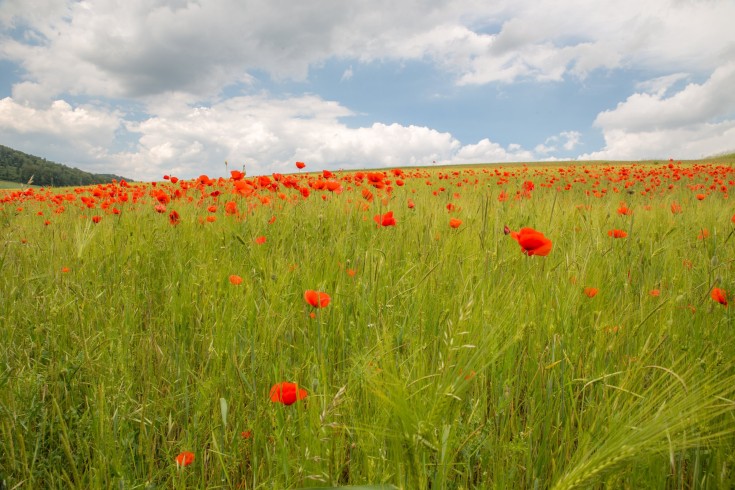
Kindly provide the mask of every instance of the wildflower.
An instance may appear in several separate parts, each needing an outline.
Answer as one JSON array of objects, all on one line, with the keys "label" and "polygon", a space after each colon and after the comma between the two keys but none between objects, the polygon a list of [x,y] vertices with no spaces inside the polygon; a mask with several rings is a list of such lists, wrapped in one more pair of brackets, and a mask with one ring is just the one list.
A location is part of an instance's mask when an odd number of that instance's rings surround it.
[{"label": "wildflower", "polygon": [[676,202],[673,202],[670,207],[671,207],[671,210],[672,214],[679,214],[682,212],[682,208],[681,205]]},{"label": "wildflower", "polygon": [[225,204],[225,208],[226,214],[231,215],[237,214],[238,210],[237,209],[237,205],[234,201],[230,201]]},{"label": "wildflower", "polygon": [[176,456],[175,460],[178,468],[182,468],[188,466],[194,462],[195,456],[192,452],[187,451],[183,451]]},{"label": "wildflower", "polygon": [[241,437],[244,439],[248,439],[252,438],[252,432],[251,430],[241,431]]},{"label": "wildflower", "polygon": [[584,289],[584,294],[590,298],[594,297],[598,294],[599,290],[598,288],[591,287],[587,287],[585,288]]},{"label": "wildflower", "polygon": [[177,211],[173,210],[169,215],[169,220],[172,225],[178,225],[180,221],[180,217]]},{"label": "wildflower", "polygon": [[701,229],[699,234],[698,235],[697,239],[699,240],[703,240],[709,237],[710,235],[708,229]]},{"label": "wildflower", "polygon": [[234,275],[232,275],[229,276],[229,280],[231,284],[235,285],[239,285],[243,282],[243,278],[241,276],[232,274]]},{"label": "wildflower", "polygon": [[161,214],[166,212],[166,206],[162,204],[159,204],[155,206],[154,209],[157,213]]},{"label": "wildflower", "polygon": [[618,209],[617,208],[617,213],[620,215],[631,215],[633,211],[629,208],[628,208],[625,202],[621,202],[621,203]]},{"label": "wildflower", "polygon": [[396,226],[396,221],[394,217],[393,218],[393,213],[394,212],[390,211],[383,215],[374,215],[374,221],[380,226],[386,227],[389,226]]},{"label": "wildflower", "polygon": [[256,244],[258,244],[260,245],[265,243],[266,241],[266,237],[264,236],[260,236],[255,239]]},{"label": "wildflower", "polygon": [[302,169],[305,168],[305,164],[302,162],[297,161],[295,164],[298,169]]},{"label": "wildflower", "polygon": [[727,307],[728,303],[726,290],[716,287],[711,290],[711,298],[721,304]]},{"label": "wildflower", "polygon": [[461,227],[462,222],[461,220],[456,218],[452,218],[449,222],[449,226],[452,228],[458,228],[460,225]]},{"label": "wildflower", "polygon": [[540,232],[532,228],[522,228],[519,232],[515,232],[509,229],[509,234],[521,247],[523,253],[529,256],[537,255],[542,256],[547,256],[550,252],[552,248],[552,241]]},{"label": "wildflower", "polygon": [[70,271],[69,267],[62,267],[61,272],[64,273],[68,273]]},{"label": "wildflower", "polygon": [[705,194],[700,193],[695,195],[696,199],[702,201],[700,200],[704,200],[706,196],[705,195]]},{"label": "wildflower", "polygon": [[356,270],[354,269],[347,269],[346,272],[348,276],[353,277],[356,275]]},{"label": "wildflower", "polygon": [[624,230],[614,229],[608,231],[608,236],[615,238],[625,238],[629,235]]},{"label": "wildflower", "polygon": [[98,223],[102,220],[102,217],[98,215],[96,215],[91,218],[93,222],[93,223],[97,224]]},{"label": "wildflower", "polygon": [[288,406],[291,405],[297,401],[307,397],[307,393],[305,389],[299,388],[296,383],[286,382],[283,382],[273,385],[270,391],[270,400],[273,402],[278,402]]},{"label": "wildflower", "polygon": [[319,292],[312,290],[307,290],[304,294],[304,299],[307,303],[313,307],[318,308],[323,308],[329,305],[331,299],[329,295],[323,292]]},{"label": "wildflower", "polygon": [[[412,199],[408,199],[407,205],[409,209],[414,209],[415,205],[414,201]],[[735,215],[733,218],[734,221],[733,221],[735,224]]]}]

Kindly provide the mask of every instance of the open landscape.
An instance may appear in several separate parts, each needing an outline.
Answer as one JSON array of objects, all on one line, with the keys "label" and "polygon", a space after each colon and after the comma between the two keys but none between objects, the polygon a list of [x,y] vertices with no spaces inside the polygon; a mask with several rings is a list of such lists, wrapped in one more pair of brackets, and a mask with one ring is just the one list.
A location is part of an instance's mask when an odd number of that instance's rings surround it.
[{"label": "open landscape", "polygon": [[324,170],[297,161],[292,173],[254,176],[229,168],[225,178],[178,179],[174,174],[152,183],[118,181],[86,187],[28,187],[0,191],[0,488],[282,488],[333,487],[422,489],[517,488],[730,488],[735,486],[735,326],[730,302],[735,291],[735,209],[728,193],[735,188],[735,154],[700,161],[590,162],[402,168],[345,172]]}]

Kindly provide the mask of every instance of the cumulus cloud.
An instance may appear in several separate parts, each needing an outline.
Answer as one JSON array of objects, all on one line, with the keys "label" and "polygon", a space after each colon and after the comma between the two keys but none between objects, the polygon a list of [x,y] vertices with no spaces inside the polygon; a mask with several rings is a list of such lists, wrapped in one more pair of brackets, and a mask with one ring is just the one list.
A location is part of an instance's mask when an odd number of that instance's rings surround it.
[{"label": "cumulus cloud", "polygon": [[[632,95],[614,109],[600,113],[595,120],[595,125],[603,131],[606,146],[600,151],[584,155],[580,158],[622,158],[627,159],[660,157],[675,152],[678,158],[694,158],[734,149],[733,134],[735,127],[735,95],[731,89],[735,84],[735,62],[729,62],[715,70],[707,81],[700,84],[691,83],[667,98],[665,90],[659,88],[651,93],[639,92]],[[659,85],[655,83],[642,85],[646,87]]]},{"label": "cumulus cloud", "polygon": [[[39,109],[19,104],[9,97],[0,100],[0,133],[4,134],[5,145],[12,141],[14,148],[50,158],[48,154],[53,154],[57,161],[62,161],[71,165],[90,164],[94,165],[99,158],[104,158],[107,154],[109,146],[113,143],[121,124],[120,114],[85,105],[74,107],[62,100],[53,101],[47,108]],[[103,170],[112,171],[109,167]]]},{"label": "cumulus cloud", "polygon": [[18,61],[26,72],[25,81],[40,85],[41,90],[16,90],[15,97],[76,93],[114,97],[141,97],[175,91],[212,96],[228,85],[249,80],[256,69],[277,78],[305,79],[310,67],[331,59],[353,59],[365,63],[386,60],[428,60],[454,75],[458,84],[508,83],[519,79],[560,80],[569,74],[581,77],[598,68],[641,67],[664,71],[681,71],[682,66],[705,73],[735,55],[735,37],[728,21],[735,17],[735,5],[731,2],[682,2],[674,0],[652,0],[643,4],[636,0],[601,3],[592,9],[582,0],[479,2],[475,0],[422,2],[418,0],[399,2],[385,0],[293,3],[228,0],[202,2],[174,1],[143,1],[49,2],[49,9],[38,9],[37,2],[6,1],[0,11],[0,24],[25,30],[25,38],[0,38],[0,58]]},{"label": "cumulus cloud", "polygon": [[581,143],[581,133],[577,131],[564,131],[557,135],[548,137],[542,144],[537,145],[534,149],[537,154],[542,155],[546,155],[563,150],[567,152],[574,150]]},{"label": "cumulus cloud", "polygon": [[[538,158],[538,154],[514,144],[504,147],[487,139],[466,146],[449,133],[422,126],[378,123],[356,128],[349,127],[341,120],[354,114],[338,103],[310,95],[278,99],[261,94],[225,99],[209,106],[178,106],[179,110],[137,121],[85,107],[74,107],[59,99],[43,109],[26,107],[8,98],[0,100],[0,129],[10,131],[15,141],[21,141],[24,134],[36,137],[36,146],[18,148],[33,154],[43,154],[51,160],[85,162],[85,167],[100,172],[112,172],[138,179],[159,179],[164,173],[189,178],[205,173],[216,176],[225,174],[225,160],[232,169],[244,165],[250,175],[292,171],[294,161],[307,161],[312,168],[353,169],[379,166],[386,167],[457,163],[528,161]],[[108,148],[123,146],[117,139],[122,132],[130,138],[128,149],[113,151]],[[12,124],[15,118],[24,120],[22,127]],[[72,160],[64,160],[70,153],[77,156]]]}]

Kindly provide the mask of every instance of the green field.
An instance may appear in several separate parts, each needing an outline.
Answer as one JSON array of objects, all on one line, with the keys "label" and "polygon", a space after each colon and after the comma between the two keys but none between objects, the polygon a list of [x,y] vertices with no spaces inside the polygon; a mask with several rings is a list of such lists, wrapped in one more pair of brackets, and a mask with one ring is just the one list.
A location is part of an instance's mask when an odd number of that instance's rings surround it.
[{"label": "green field", "polygon": [[[293,488],[348,486],[412,489],[527,488],[734,488],[735,484],[735,326],[729,295],[735,292],[734,213],[728,192],[735,187],[734,155],[706,161],[443,167],[364,172],[178,181],[0,193],[0,488]],[[540,231],[553,245],[547,255],[536,255],[539,243],[512,237],[525,226]],[[328,294],[329,303],[319,309],[305,300],[311,298],[307,290]],[[298,383],[297,391],[279,396],[277,383]],[[194,455],[181,467],[175,458],[185,451]]]}]

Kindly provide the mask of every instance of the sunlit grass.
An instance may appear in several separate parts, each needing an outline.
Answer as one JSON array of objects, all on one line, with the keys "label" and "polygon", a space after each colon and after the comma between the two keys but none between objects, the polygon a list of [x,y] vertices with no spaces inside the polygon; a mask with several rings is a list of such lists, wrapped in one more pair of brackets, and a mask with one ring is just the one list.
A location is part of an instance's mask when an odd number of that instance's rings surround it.
[{"label": "sunlit grass", "polygon": [[[93,190],[60,190],[74,199],[59,201],[16,196],[0,207],[0,334],[0,479],[7,488],[290,488],[359,485],[389,488],[726,488],[735,484],[735,398],[733,320],[730,309],[709,298],[713,286],[734,292],[732,207],[713,179],[732,189],[733,174],[713,175],[684,163],[694,174],[679,181],[667,179],[642,196],[649,179],[624,187],[638,169],[668,169],[669,161],[651,166],[638,164],[618,181],[619,168],[591,177],[579,168],[572,178],[558,172],[570,166],[503,166],[500,177],[476,167],[411,170],[390,193],[345,179],[341,195],[312,188],[307,200],[294,188],[258,189],[249,197],[234,194],[231,180],[210,186],[158,184],[172,198],[160,214],[150,188],[111,187],[88,208],[78,200]],[[548,257],[528,257],[504,231],[506,225],[515,231],[528,225],[542,232],[554,242]],[[286,406],[268,399],[272,385],[292,381],[308,392],[306,398]],[[317,309],[303,301],[306,289],[328,293],[330,305]],[[194,463],[180,469],[174,460],[183,450],[195,453]],[[396,226],[377,227],[373,216],[393,212]],[[536,183],[533,192],[515,199],[527,180]],[[700,202],[691,186],[701,184],[708,195]],[[609,238],[610,229],[626,230],[628,238]],[[225,202],[235,202],[239,216],[227,214]],[[178,225],[169,224],[172,209],[182,216]],[[452,216],[463,220],[458,229],[448,226]],[[585,286],[599,289],[593,298],[584,294]],[[634,213],[618,215],[621,201]],[[363,188],[375,194],[371,203],[362,196]],[[683,212],[672,214],[671,202],[679,203]]]}]

